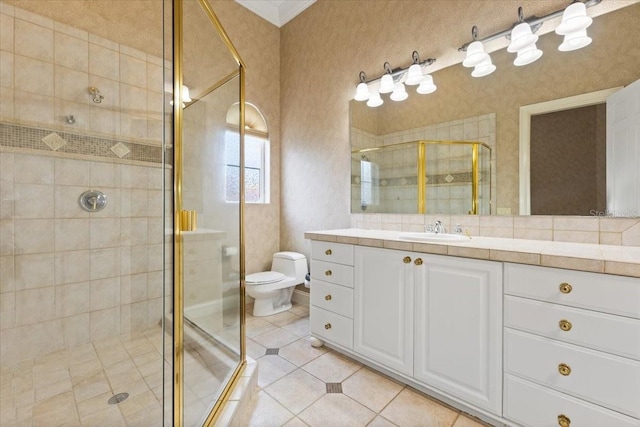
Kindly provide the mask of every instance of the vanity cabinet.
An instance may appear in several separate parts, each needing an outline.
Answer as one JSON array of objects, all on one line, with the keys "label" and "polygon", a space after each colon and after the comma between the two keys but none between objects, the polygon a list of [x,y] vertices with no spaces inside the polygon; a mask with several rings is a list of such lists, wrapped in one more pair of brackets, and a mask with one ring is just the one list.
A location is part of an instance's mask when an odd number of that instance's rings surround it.
[{"label": "vanity cabinet", "polygon": [[312,241],[311,256],[311,267],[312,281],[310,297],[310,332],[315,337],[335,343],[347,349],[352,349],[353,345],[353,272],[354,250],[353,245],[342,244],[318,241]]},{"label": "vanity cabinet", "polygon": [[414,335],[413,331],[414,295],[414,267],[411,254],[399,251],[357,246],[355,250],[354,329],[354,351],[397,371],[410,376],[413,374],[413,355]]},{"label": "vanity cabinet", "polygon": [[526,426],[555,425],[568,426],[573,425],[640,426],[640,282],[633,278],[506,263],[504,269],[505,278],[504,383],[504,417]]},{"label": "vanity cabinet", "polygon": [[502,350],[502,326],[501,322],[502,298],[502,263],[358,246],[355,250],[354,319],[354,351],[390,368],[412,377],[417,381],[440,390],[497,414],[501,413],[502,366],[500,362]]},{"label": "vanity cabinet", "polygon": [[451,394],[495,414],[501,414],[502,370],[502,263],[435,255],[413,254],[416,263],[415,270],[415,322],[414,377],[419,381]]}]

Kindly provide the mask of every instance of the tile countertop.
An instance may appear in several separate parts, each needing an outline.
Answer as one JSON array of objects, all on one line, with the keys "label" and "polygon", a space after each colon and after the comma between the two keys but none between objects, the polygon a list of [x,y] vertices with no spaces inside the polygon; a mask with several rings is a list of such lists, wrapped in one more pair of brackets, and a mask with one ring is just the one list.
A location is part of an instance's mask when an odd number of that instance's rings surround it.
[{"label": "tile countertop", "polygon": [[340,229],[305,232],[306,239],[418,252],[526,264],[636,277],[640,277],[640,247],[620,246],[533,240],[472,236],[470,240],[459,242],[419,242],[400,238],[398,231],[358,229]]}]

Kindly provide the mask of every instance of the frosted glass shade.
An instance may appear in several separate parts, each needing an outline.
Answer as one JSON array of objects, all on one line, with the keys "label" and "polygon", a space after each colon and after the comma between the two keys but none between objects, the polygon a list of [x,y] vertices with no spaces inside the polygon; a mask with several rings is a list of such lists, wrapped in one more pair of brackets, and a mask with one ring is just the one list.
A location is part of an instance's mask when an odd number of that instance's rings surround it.
[{"label": "frosted glass shade", "polygon": [[586,15],[586,5],[581,2],[575,2],[568,6],[563,13],[562,20],[556,29],[555,32],[560,35],[567,35],[571,33],[585,29],[590,26],[592,22],[592,18]]},{"label": "frosted glass shade", "polygon": [[518,52],[528,46],[537,42],[538,36],[532,33],[530,25],[526,22],[522,22],[513,29],[511,33],[511,42],[507,49],[510,53]]},{"label": "frosted glass shade", "polygon": [[582,29],[568,34],[564,36],[563,43],[557,48],[561,51],[571,51],[579,49],[591,44],[592,40],[587,34],[586,29]]},{"label": "frosted glass shade", "polygon": [[192,102],[192,100],[190,96],[190,92],[188,87],[185,85],[183,85],[182,88],[182,101],[185,102]]},{"label": "frosted glass shade", "polygon": [[394,89],[394,84],[393,77],[389,74],[384,74],[381,79],[379,93],[389,93],[393,91]]},{"label": "frosted glass shade", "polygon": [[514,61],[514,66],[521,66],[529,64],[534,62],[542,56],[543,52],[537,48],[535,43],[534,43],[518,51],[516,59]]},{"label": "frosted glass shade", "polygon": [[474,77],[482,77],[488,75],[492,73],[496,70],[496,66],[492,64],[491,58],[487,54],[487,58],[482,62],[476,65],[471,75]]},{"label": "frosted glass shade", "polygon": [[435,92],[437,88],[433,81],[433,77],[428,74],[423,77],[423,80],[418,87],[416,91],[420,94],[429,94]]},{"label": "frosted glass shade", "polygon": [[405,85],[417,85],[423,80],[422,67],[418,64],[414,64],[409,67],[406,80],[405,81]]},{"label": "frosted glass shade", "polygon": [[383,104],[383,101],[378,92],[374,91],[370,94],[370,96],[367,102],[367,106],[372,107],[377,107]]},{"label": "frosted glass shade", "polygon": [[489,56],[485,51],[482,42],[478,41],[473,41],[467,48],[466,57],[462,64],[466,67],[474,67],[479,64],[486,60]]},{"label": "frosted glass shade", "polygon": [[362,82],[357,85],[356,92],[354,99],[357,101],[364,101],[368,100],[370,96],[369,91],[368,85],[366,83]]},{"label": "frosted glass shade", "polygon": [[395,85],[393,92],[390,97],[391,100],[396,101],[402,101],[408,98],[408,95],[406,91],[405,87],[403,83],[399,83]]}]

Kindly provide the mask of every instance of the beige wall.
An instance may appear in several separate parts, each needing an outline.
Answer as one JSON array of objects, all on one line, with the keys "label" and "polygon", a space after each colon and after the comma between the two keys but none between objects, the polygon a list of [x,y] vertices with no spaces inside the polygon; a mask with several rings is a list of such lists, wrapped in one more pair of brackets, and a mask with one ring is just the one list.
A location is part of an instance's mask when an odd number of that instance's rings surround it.
[{"label": "beige wall", "polygon": [[[267,122],[271,147],[271,204],[246,204],[245,221],[246,270],[248,274],[270,268],[272,254],[280,250],[280,227],[279,223],[280,209],[280,77],[280,30],[276,27],[232,1],[226,0],[215,0],[211,2],[215,11],[246,65],[246,101],[258,107],[264,116]],[[283,249],[291,249],[284,246]]]},{"label": "beige wall", "polygon": [[[378,76],[383,62],[388,61],[395,66],[407,66],[412,50],[418,50],[422,56],[449,57],[468,37],[472,25],[480,25],[480,36],[503,29],[515,14],[517,4],[513,3],[513,14],[506,10],[505,2],[489,1],[408,2],[404,1],[337,1],[321,0],[284,27],[281,34],[282,88],[282,160],[281,247],[303,251],[307,248],[302,234],[307,230],[349,227],[349,107],[359,71],[363,70],[371,76]],[[599,59],[593,60],[582,52],[574,52],[559,59],[555,51],[560,38],[554,34],[543,35],[539,45],[546,53],[541,60],[526,67],[512,66],[513,55],[501,50],[491,55],[499,70],[482,79],[471,79],[469,70],[457,65],[435,72],[434,78],[439,88],[431,97],[422,115],[435,123],[496,112],[497,128],[497,205],[518,213],[518,106],[626,84],[638,78],[640,52],[633,38],[616,33],[623,27],[635,35],[639,19],[624,17],[624,10],[598,18],[590,30],[595,42],[589,48]],[[524,2],[525,15],[541,15],[565,6],[566,2]],[[620,18],[612,36],[605,35],[597,20]],[[407,105],[416,106],[417,95],[411,94]],[[613,53],[614,61],[601,61],[603,55]],[[637,17],[638,5],[632,7]],[[397,115],[399,129],[402,117]]]}]

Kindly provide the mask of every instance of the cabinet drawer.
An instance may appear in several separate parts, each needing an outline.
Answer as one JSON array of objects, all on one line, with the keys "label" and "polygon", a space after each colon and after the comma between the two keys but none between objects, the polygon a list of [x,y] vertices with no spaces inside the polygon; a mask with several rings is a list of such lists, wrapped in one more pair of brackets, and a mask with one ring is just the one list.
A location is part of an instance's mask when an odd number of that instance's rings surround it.
[{"label": "cabinet drawer", "polygon": [[[640,319],[640,279],[636,278],[542,267],[505,263],[504,269],[505,289],[505,294],[527,297],[544,301],[600,311],[613,314],[617,314]],[[560,290],[562,284],[567,284],[571,287],[563,287],[565,293]]]},{"label": "cabinet drawer", "polygon": [[[640,413],[640,362],[568,344],[505,328],[505,371],[569,394],[626,414],[638,418]],[[560,364],[570,367],[570,372],[567,376],[560,373]]]},{"label": "cabinet drawer", "polygon": [[640,421],[572,397],[510,375],[505,375],[504,388],[504,418],[511,420],[528,427],[555,427],[559,426],[558,417],[563,415],[570,420],[570,426],[640,427]]},{"label": "cabinet drawer", "polygon": [[353,348],[353,320],[312,305],[310,308],[310,328],[311,334],[317,337],[337,344],[349,349]]},{"label": "cabinet drawer", "polygon": [[640,320],[626,317],[612,315],[511,296],[505,296],[505,325],[516,329],[541,335],[566,342],[580,345],[634,359],[640,361]]},{"label": "cabinet drawer", "polygon": [[353,318],[353,289],[321,281],[316,279],[312,283],[310,299],[312,305],[322,308],[349,318]]},{"label": "cabinet drawer", "polygon": [[320,261],[313,259],[311,262],[311,274],[312,280],[316,279],[337,284],[344,286],[353,287],[353,267],[345,265],[328,262]]},{"label": "cabinet drawer", "polygon": [[353,245],[344,244],[320,241],[311,241],[311,251],[312,259],[333,262],[348,265],[353,265],[354,253],[354,249]]}]

